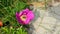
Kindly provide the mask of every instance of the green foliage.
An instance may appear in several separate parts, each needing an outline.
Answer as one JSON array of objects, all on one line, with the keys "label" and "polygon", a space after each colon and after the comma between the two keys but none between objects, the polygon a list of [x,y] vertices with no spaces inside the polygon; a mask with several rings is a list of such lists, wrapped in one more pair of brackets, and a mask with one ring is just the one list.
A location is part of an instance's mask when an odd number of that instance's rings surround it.
[{"label": "green foliage", "polygon": [[[27,34],[26,29],[25,31],[25,27],[24,27],[17,22],[15,14],[16,12],[20,12],[21,10],[25,9],[25,7],[29,6],[26,4],[26,0],[25,2],[20,0],[0,0],[1,4],[0,2],[0,21],[1,19],[4,24],[8,21],[9,23],[9,27],[8,25],[1,28],[0,29],[0,33],[3,34],[16,34],[14,33],[19,34]],[[10,26],[14,27],[15,28],[10,29]],[[15,27],[19,26],[18,28]],[[22,26],[22,27],[21,28],[21,26]],[[5,29],[5,30],[4,31],[4,29]]]},{"label": "green foliage", "polygon": [[5,27],[3,27],[0,29],[0,31],[1,29],[0,34],[27,34],[27,33],[23,27],[22,26],[18,28],[14,28],[12,27],[8,28],[6,25]]}]

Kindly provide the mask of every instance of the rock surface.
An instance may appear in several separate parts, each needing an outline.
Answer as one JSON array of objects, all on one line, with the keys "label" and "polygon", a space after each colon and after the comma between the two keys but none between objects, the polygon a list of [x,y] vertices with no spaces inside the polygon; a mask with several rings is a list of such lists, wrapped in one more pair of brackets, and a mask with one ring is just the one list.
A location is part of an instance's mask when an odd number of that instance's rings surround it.
[{"label": "rock surface", "polygon": [[37,10],[33,10],[35,13],[35,18],[33,22],[32,20],[32,23],[30,27],[29,32],[31,34],[60,34],[60,4],[59,6],[53,7],[51,7],[46,10],[41,9],[37,8],[35,9]]}]

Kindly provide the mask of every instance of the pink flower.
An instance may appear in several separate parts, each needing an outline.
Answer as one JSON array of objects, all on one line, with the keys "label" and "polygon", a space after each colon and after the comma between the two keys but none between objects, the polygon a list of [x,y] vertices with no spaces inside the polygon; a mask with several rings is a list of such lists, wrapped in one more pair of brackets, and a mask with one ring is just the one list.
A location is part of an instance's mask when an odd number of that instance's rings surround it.
[{"label": "pink flower", "polygon": [[34,19],[34,13],[30,10],[27,8],[23,10],[19,13],[17,11],[16,14],[16,18],[19,23],[25,25],[30,23],[30,21]]}]

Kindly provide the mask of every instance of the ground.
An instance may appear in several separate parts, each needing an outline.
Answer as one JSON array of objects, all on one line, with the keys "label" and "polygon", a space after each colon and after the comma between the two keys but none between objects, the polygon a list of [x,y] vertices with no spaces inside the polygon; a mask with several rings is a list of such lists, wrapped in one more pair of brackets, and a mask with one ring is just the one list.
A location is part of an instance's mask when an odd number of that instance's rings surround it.
[{"label": "ground", "polygon": [[49,9],[49,7],[45,10],[38,8],[36,10],[32,10],[35,12],[35,17],[34,21],[30,22],[32,23],[30,27],[29,32],[31,34],[60,34],[60,4],[59,6],[51,7]]}]

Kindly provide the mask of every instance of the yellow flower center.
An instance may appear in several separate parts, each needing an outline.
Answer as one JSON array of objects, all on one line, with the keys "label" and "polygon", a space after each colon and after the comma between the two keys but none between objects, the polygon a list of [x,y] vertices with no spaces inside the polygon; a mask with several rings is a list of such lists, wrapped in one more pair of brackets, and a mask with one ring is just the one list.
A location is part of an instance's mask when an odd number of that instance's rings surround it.
[{"label": "yellow flower center", "polygon": [[20,18],[24,21],[26,20],[26,15],[22,15]]}]

